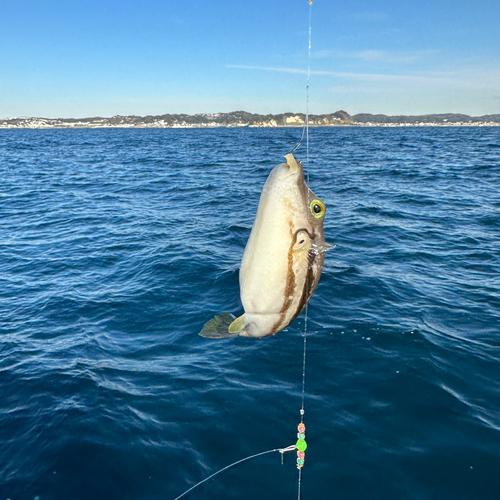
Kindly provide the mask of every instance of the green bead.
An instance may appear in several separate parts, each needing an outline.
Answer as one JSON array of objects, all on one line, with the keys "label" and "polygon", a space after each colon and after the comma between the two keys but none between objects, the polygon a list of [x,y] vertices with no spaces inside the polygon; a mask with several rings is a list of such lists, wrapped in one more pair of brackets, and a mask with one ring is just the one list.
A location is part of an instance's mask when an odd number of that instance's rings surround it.
[{"label": "green bead", "polygon": [[307,444],[305,440],[301,439],[299,439],[296,444],[296,448],[300,451],[305,451],[307,447]]}]

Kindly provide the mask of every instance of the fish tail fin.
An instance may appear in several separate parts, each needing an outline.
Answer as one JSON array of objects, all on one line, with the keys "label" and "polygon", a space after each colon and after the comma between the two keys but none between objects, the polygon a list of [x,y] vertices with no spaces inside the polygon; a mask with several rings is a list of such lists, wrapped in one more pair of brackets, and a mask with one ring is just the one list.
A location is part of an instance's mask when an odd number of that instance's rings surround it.
[{"label": "fish tail fin", "polygon": [[207,338],[219,339],[224,338],[234,337],[239,335],[239,331],[231,331],[230,327],[235,321],[237,317],[232,314],[228,313],[224,313],[216,316],[205,324],[202,330],[199,334],[201,336]]}]

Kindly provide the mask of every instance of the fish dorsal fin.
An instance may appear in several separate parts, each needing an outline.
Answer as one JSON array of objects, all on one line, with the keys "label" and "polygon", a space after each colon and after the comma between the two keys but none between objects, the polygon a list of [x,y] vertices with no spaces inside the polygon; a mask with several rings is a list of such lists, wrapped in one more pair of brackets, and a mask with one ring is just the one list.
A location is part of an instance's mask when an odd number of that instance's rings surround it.
[{"label": "fish dorsal fin", "polygon": [[248,324],[248,320],[244,314],[243,315],[237,318],[230,324],[228,328],[228,332],[231,334],[236,334],[243,331],[244,329]]},{"label": "fish dorsal fin", "polygon": [[287,160],[287,163],[290,168],[292,172],[296,172],[299,168],[299,166],[292,153],[287,153],[289,154],[285,155],[285,159]]}]

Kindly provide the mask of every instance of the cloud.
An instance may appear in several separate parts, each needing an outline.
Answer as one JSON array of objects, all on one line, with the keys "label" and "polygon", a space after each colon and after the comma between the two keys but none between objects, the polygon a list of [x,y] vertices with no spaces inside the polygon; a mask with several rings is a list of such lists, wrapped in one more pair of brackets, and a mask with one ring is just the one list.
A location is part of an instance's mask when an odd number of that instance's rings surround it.
[{"label": "cloud", "polygon": [[[349,78],[361,80],[379,80],[388,78],[390,79],[399,77],[399,75],[385,75],[379,74],[357,73],[316,70],[311,70],[310,75],[331,76],[339,78]],[[245,65],[227,65],[228,68],[242,69],[247,70],[260,71],[277,72],[303,75],[308,73],[307,70],[298,68],[278,67],[255,66]]]},{"label": "cloud", "polygon": [[248,70],[267,71],[279,72],[295,74],[308,74],[307,70],[294,68],[272,67],[255,66],[243,65],[228,65],[225,67],[229,68],[242,69]]},{"label": "cloud", "polygon": [[[430,85],[438,85],[463,88],[474,88],[478,89],[490,85],[496,88],[500,88],[500,70],[493,67],[462,67],[458,69],[429,70],[406,73],[349,72],[320,70],[311,70],[310,74],[318,76],[330,76],[340,80],[348,81],[395,84]],[[299,68],[238,65],[226,65],[231,68],[253,71],[279,72],[284,73],[303,75],[308,73],[307,69]]]},{"label": "cloud", "polygon": [[348,59],[365,62],[384,64],[410,64],[424,60],[436,55],[438,51],[432,50],[402,51],[391,51],[372,49],[367,50],[355,51],[327,50],[312,51],[311,57],[315,59]]},{"label": "cloud", "polygon": [[335,57],[338,52],[339,51],[329,50],[312,50],[311,53],[311,57],[317,59],[330,58]]},{"label": "cloud", "polygon": [[422,51],[400,51],[402,52],[395,51],[373,50],[365,50],[363,51],[353,52],[351,57],[370,62],[386,63],[391,64],[398,64],[413,63],[429,57],[435,54],[435,51],[430,50]]},{"label": "cloud", "polygon": [[[397,74],[367,73],[346,72],[313,70],[309,73],[312,75],[325,76],[332,76],[336,78],[356,80],[360,81],[383,82],[395,82],[393,81],[404,82],[410,80],[426,81],[432,79],[432,77],[426,76],[401,75]],[[278,72],[303,75],[308,73],[307,70],[298,68],[278,67],[255,66],[243,65],[227,65],[228,68],[242,69],[246,70],[261,71]]]}]

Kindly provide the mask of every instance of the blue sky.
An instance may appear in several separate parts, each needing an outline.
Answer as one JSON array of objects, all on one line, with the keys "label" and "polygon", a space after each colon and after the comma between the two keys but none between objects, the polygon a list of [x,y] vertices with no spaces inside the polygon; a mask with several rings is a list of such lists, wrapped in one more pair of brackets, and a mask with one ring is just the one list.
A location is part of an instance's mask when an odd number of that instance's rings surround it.
[{"label": "blue sky", "polygon": [[[2,0],[0,19],[0,117],[28,116],[73,117],[218,112],[242,110],[258,113],[304,112],[308,56],[309,3],[305,0]],[[418,114],[448,112],[459,112],[474,115],[500,113],[500,0],[315,0],[312,9],[312,36],[310,94],[310,113],[328,113],[343,109],[350,113]]]}]

